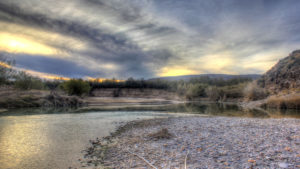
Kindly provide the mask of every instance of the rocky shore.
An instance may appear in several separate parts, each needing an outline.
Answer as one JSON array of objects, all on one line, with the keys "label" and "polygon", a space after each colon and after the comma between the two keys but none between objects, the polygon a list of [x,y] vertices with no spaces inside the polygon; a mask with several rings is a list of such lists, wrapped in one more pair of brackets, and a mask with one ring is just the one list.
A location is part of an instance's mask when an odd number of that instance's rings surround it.
[{"label": "rocky shore", "polygon": [[83,166],[88,166],[98,168],[102,166],[109,168],[300,168],[300,119],[269,119],[247,118],[219,117],[186,117],[150,120],[131,122],[122,126],[114,133],[110,136],[105,138],[92,141],[92,146],[86,150],[86,161],[82,162]]}]

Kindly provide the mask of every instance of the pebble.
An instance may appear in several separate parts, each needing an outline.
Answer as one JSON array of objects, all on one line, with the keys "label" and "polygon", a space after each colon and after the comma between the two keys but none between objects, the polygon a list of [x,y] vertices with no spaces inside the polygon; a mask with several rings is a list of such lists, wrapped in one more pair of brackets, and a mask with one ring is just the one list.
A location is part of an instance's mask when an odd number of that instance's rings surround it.
[{"label": "pebble", "polygon": [[289,165],[286,163],[279,163],[279,167],[284,168],[288,168]]},{"label": "pebble", "polygon": [[[300,145],[296,144],[300,142],[300,137],[294,137],[300,135],[300,119],[261,119],[255,118],[225,117],[186,117],[182,118],[175,118],[169,119],[161,125],[148,126],[145,128],[133,128],[118,136],[108,154],[106,160],[94,159],[92,160],[98,160],[109,168],[145,168],[149,167],[144,161],[130,153],[126,152],[128,150],[142,157],[158,168],[183,168],[186,157],[188,157],[186,162],[189,168],[223,168],[227,167],[232,168],[297,168],[299,165]],[[150,133],[154,133],[162,129],[160,128],[167,128],[170,133],[175,135],[170,139],[151,140],[147,138]],[[96,147],[99,144],[93,144],[95,151],[91,152],[90,156],[96,155],[100,153]]]}]

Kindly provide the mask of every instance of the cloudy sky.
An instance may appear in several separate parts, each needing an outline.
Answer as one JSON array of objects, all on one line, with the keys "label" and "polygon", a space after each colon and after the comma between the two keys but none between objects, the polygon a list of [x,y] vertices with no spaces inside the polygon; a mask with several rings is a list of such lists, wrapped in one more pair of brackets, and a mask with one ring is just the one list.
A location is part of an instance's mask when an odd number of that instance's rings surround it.
[{"label": "cloudy sky", "polygon": [[27,70],[29,73],[43,77],[58,76],[76,78],[84,78],[93,77],[125,79],[129,77],[142,78],[194,74],[213,73],[242,74],[263,73],[271,67],[280,59],[286,56],[294,50],[300,48],[300,0],[190,0],[186,1],[182,0],[0,0],[0,54],[12,57],[16,62],[15,67],[22,70]]}]

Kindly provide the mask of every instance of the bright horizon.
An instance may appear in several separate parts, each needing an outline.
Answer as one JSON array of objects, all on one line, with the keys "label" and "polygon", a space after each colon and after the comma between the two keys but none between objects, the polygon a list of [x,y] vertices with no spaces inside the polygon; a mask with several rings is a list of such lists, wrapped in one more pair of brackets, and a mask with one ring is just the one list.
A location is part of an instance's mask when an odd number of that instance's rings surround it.
[{"label": "bright horizon", "polygon": [[63,0],[55,2],[48,0],[41,1],[37,0],[12,0],[5,2],[0,2],[0,54],[10,56],[16,61],[15,68],[43,78],[52,79],[57,77],[72,78],[109,78],[126,79],[130,77],[139,78],[148,78],[164,76],[173,76],[207,74],[261,74],[268,70],[279,60],[300,47],[300,15],[299,11],[300,1],[294,0],[258,0],[248,1],[230,0],[226,1],[212,0],[187,1],[171,0],[160,1],[156,0],[77,0],[71,1]]}]

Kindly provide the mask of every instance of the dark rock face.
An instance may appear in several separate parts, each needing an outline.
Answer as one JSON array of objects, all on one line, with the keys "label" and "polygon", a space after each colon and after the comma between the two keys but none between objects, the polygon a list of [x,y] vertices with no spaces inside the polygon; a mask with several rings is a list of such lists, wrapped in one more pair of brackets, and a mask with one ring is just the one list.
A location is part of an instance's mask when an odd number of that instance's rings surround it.
[{"label": "dark rock face", "polygon": [[300,50],[297,50],[292,52],[289,56],[281,60],[258,80],[258,84],[262,87],[266,88],[267,89],[272,93],[278,93],[282,91],[299,91],[300,89]]}]

